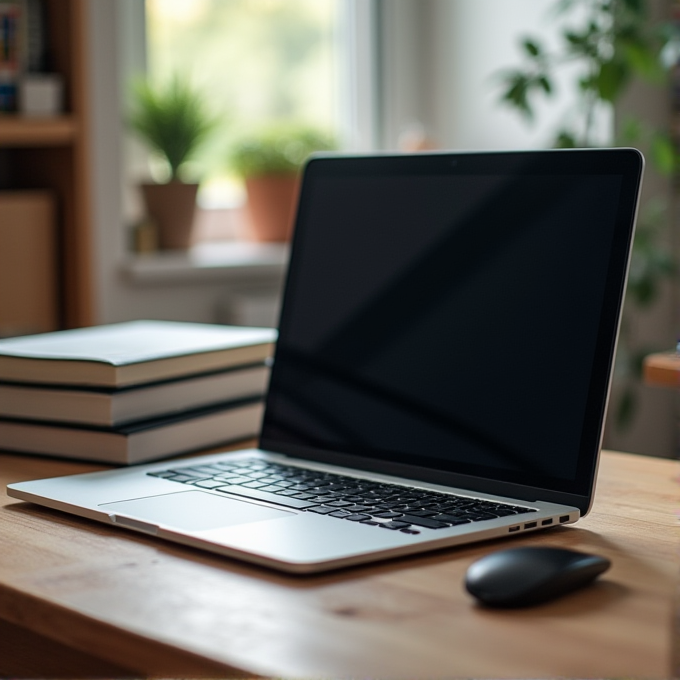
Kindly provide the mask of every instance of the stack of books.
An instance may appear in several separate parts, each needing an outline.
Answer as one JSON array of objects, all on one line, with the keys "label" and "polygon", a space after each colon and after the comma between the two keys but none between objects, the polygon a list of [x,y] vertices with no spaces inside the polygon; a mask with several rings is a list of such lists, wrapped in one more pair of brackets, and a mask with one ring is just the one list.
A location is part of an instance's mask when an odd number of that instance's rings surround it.
[{"label": "stack of books", "polygon": [[0,4],[0,112],[15,112],[20,106],[19,88],[22,80],[46,71],[47,49],[45,24],[46,16],[44,0],[3,0]]},{"label": "stack of books", "polygon": [[131,464],[184,453],[251,437],[259,432],[276,332],[272,329],[157,321],[138,321],[0,340],[0,450],[40,454],[121,464]]}]

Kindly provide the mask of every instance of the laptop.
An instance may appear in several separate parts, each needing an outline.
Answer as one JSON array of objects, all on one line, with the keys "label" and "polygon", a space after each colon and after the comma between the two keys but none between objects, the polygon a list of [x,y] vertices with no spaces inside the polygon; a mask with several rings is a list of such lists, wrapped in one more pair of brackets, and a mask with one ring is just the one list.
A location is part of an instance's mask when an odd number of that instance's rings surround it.
[{"label": "laptop", "polygon": [[633,149],[606,149],[314,157],[305,166],[275,351],[258,448],[9,485],[9,496],[128,529],[289,572],[309,573],[572,524],[588,512],[592,501],[643,168],[642,154]]}]

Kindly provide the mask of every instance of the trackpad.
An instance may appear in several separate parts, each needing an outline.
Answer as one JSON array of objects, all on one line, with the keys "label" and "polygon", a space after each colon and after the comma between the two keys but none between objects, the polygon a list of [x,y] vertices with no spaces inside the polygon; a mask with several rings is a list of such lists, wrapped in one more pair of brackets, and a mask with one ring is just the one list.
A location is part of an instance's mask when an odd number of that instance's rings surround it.
[{"label": "trackpad", "polygon": [[192,531],[204,530],[281,518],[290,517],[295,513],[261,506],[200,491],[188,491],[103,504],[99,506],[109,514],[119,514],[163,526]]}]

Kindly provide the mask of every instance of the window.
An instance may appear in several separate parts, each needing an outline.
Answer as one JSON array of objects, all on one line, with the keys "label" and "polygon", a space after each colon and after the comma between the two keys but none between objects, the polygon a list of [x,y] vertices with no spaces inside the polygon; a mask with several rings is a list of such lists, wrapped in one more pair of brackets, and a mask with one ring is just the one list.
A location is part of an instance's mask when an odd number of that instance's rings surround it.
[{"label": "window", "polygon": [[200,157],[201,191],[198,198],[202,213],[198,228],[200,241],[237,236],[237,226],[228,222],[244,199],[242,185],[231,173],[228,164],[229,149],[239,137],[264,124],[283,121],[310,124],[339,137],[344,126],[340,92],[342,87],[342,0],[146,0],[147,72],[151,82],[163,83],[176,73],[191,79],[192,84],[204,94],[209,108],[221,121]]}]

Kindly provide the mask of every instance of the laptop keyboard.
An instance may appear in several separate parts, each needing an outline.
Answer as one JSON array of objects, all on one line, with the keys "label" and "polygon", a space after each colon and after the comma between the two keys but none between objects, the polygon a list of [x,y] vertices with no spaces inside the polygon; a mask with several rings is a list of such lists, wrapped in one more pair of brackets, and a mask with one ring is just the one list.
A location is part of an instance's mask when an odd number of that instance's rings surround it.
[{"label": "laptop keyboard", "polygon": [[202,488],[268,502],[299,510],[415,535],[421,528],[438,529],[501,517],[535,512],[535,509],[387,483],[376,482],[333,473],[316,471],[278,463],[245,460],[175,468],[146,473],[153,476]]}]

